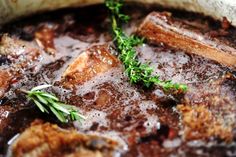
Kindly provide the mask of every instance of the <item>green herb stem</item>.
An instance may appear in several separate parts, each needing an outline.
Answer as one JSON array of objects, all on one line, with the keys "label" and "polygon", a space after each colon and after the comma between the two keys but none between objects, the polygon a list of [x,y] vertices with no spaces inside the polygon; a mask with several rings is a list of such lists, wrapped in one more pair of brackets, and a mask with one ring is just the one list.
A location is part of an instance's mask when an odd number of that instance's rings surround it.
[{"label": "green herb stem", "polygon": [[46,88],[51,87],[51,85],[43,85],[32,88],[30,91],[29,91],[22,89],[20,89],[21,92],[27,94],[28,99],[33,101],[35,105],[39,108],[41,112],[50,114],[49,110],[50,111],[57,117],[57,119],[64,123],[68,122],[69,121],[79,121],[83,119],[85,119],[85,117],[79,113],[79,111],[73,106],[65,104],[59,101],[59,100],[55,95],[42,91],[42,90]]},{"label": "green herb stem", "polygon": [[169,90],[171,89],[185,91],[187,90],[187,86],[183,84],[181,84],[173,83],[171,80],[167,81],[163,81],[159,79],[159,76],[156,76],[152,75],[153,71],[153,68],[149,67],[149,65],[147,64],[143,64],[137,59],[137,55],[136,51],[134,47],[143,43],[144,39],[139,38],[135,36],[127,36],[123,30],[122,29],[121,24],[122,22],[126,22],[129,20],[129,16],[122,14],[120,11],[125,1],[121,0],[105,0],[105,4],[108,9],[109,9],[111,16],[112,30],[114,35],[114,39],[118,50],[120,52],[119,57],[122,62],[124,65],[125,71],[129,78],[131,83],[136,84],[141,84],[148,88],[154,86],[152,85],[157,85],[161,87],[165,90]]}]

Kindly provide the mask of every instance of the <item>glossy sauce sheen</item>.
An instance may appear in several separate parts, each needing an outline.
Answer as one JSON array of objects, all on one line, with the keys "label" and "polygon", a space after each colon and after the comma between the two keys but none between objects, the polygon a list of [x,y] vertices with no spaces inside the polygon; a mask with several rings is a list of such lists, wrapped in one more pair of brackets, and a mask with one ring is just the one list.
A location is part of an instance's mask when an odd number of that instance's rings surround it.
[{"label": "glossy sauce sheen", "polygon": [[[111,44],[110,27],[106,11],[101,5],[73,10],[64,10],[37,16],[4,26],[0,32],[9,33],[12,38],[16,38],[30,44],[39,49],[39,57],[35,60],[24,58],[20,66],[18,61],[20,57],[7,61],[6,55],[1,55],[1,69],[10,69],[15,78],[11,79],[10,89],[0,101],[0,142],[1,154],[7,147],[7,141],[30,125],[31,122],[37,118],[54,123],[58,123],[54,117],[47,117],[38,110],[33,104],[28,102],[25,98],[17,89],[22,88],[28,89],[44,83],[55,85],[49,91],[54,92],[61,100],[78,107],[87,119],[81,123],[76,123],[60,126],[66,128],[75,127],[78,131],[106,136],[118,141],[122,146],[122,156],[129,157],[144,156],[148,157],[161,156],[234,156],[236,151],[235,140],[236,82],[232,70],[214,62],[195,55],[190,55],[180,50],[173,49],[162,44],[155,45],[146,43],[136,48],[139,59],[143,62],[149,62],[161,79],[170,80],[187,84],[189,89],[184,95],[171,94],[156,87],[152,89],[143,89],[138,85],[131,85],[126,77],[122,66],[114,66],[109,70],[102,71],[81,83],[74,81],[68,83],[74,87],[64,85],[70,81],[63,79],[66,70],[78,56],[95,45]],[[125,11],[130,14],[133,20],[125,26],[127,33],[134,33],[141,22],[151,11],[163,11],[163,8],[153,8],[146,6],[133,5],[135,6],[126,6]],[[209,30],[203,33],[211,33],[220,29],[219,23],[198,15],[187,16],[186,13],[173,11],[173,15],[180,20],[191,23],[201,30]],[[189,119],[186,110],[207,111],[211,123],[220,127],[210,132],[201,131],[197,126],[200,120]],[[233,36],[218,36],[226,42],[233,43]],[[117,55],[113,45],[111,45],[111,54]],[[234,27],[227,30],[232,34],[236,34]],[[197,125],[193,127],[189,124],[189,120]],[[227,145],[224,141],[230,139],[231,143]],[[209,125],[204,126],[206,130],[210,130]],[[46,35],[44,39],[40,34]],[[221,135],[229,134],[230,137]],[[195,132],[197,136],[190,133]]]}]

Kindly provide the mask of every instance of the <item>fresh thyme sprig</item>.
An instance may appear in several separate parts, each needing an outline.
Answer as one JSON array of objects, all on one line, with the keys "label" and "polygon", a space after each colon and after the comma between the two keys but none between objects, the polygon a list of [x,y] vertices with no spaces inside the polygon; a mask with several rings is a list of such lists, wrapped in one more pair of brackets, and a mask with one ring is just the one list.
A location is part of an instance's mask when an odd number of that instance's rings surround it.
[{"label": "fresh thyme sprig", "polygon": [[164,81],[160,80],[159,76],[154,76],[152,75],[153,69],[147,64],[142,64],[139,60],[138,62],[136,50],[133,47],[143,43],[143,39],[133,36],[127,36],[123,30],[120,24],[123,22],[127,22],[130,18],[126,15],[120,12],[122,7],[124,3],[124,0],[105,0],[105,4],[108,9],[109,9],[111,16],[112,29],[113,31],[114,37],[118,50],[120,53],[119,57],[120,59],[123,63],[127,74],[130,80],[130,82],[135,84],[140,83],[144,85],[144,86],[148,88],[154,85],[158,85],[164,89],[165,90],[173,89],[178,90],[186,91],[187,90],[187,86],[183,84],[172,83],[171,79],[168,81]]},{"label": "fresh thyme sprig", "polygon": [[49,110],[62,122],[64,123],[70,121],[80,121],[81,119],[85,119],[85,117],[79,113],[79,111],[74,107],[70,105],[65,104],[59,101],[59,100],[55,95],[42,91],[42,90],[46,88],[51,87],[51,85],[42,85],[33,88],[29,91],[23,90],[21,88],[21,91],[27,94],[28,99],[33,101],[36,106],[44,113],[48,113],[49,115]]}]

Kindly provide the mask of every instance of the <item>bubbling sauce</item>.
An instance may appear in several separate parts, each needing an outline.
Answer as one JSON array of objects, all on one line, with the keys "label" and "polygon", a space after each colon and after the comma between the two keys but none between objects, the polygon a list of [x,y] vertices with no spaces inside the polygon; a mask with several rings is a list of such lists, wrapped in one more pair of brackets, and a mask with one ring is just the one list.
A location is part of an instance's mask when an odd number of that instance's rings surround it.
[{"label": "bubbling sauce", "polygon": [[[16,66],[17,59],[9,61],[4,54],[0,56],[1,69],[8,69],[16,73],[9,89],[1,99],[0,104],[0,151],[3,155],[7,147],[7,141],[28,127],[33,120],[40,119],[53,123],[57,123],[64,128],[75,128],[80,132],[101,135],[114,139],[121,143],[125,152],[123,156],[127,157],[144,156],[148,157],[163,156],[234,156],[236,148],[234,142],[228,144],[214,136],[202,139],[187,139],[185,133],[185,126],[181,119],[184,114],[177,109],[175,105],[182,104],[189,106],[204,105],[213,115],[213,119],[221,120],[223,125],[229,125],[233,131],[235,127],[236,99],[236,82],[233,76],[225,77],[230,69],[214,62],[195,55],[190,55],[185,52],[171,48],[162,44],[156,45],[146,43],[136,48],[141,62],[150,62],[150,66],[154,68],[154,73],[159,74],[161,79],[184,83],[188,85],[189,90],[183,95],[177,95],[166,92],[159,88],[145,89],[138,85],[131,85],[122,66],[114,68],[104,73],[99,74],[82,84],[76,86],[72,89],[64,88],[61,81],[63,74],[67,68],[80,54],[93,45],[112,44],[112,38],[110,34],[110,25],[106,9],[102,6],[92,6],[83,8],[65,10],[39,15],[8,24],[1,29],[2,34],[8,33],[10,37],[35,45],[40,51],[40,57],[24,66]],[[61,124],[53,117],[42,113],[17,90],[21,88],[28,89],[45,83],[55,85],[47,92],[54,92],[62,101],[75,106],[88,118],[80,123]],[[129,34],[135,33],[136,29],[145,16],[152,11],[163,11],[163,8],[133,4],[125,6],[125,12],[132,16],[132,21],[124,26],[125,30]],[[211,19],[190,13],[188,17],[183,11],[169,10],[179,19],[196,25],[207,30],[217,29],[218,23]],[[37,45],[34,33],[39,32],[42,27],[50,29],[53,34],[53,41],[50,42],[55,50],[55,54],[48,53],[41,45]],[[236,35],[236,29],[232,28],[231,32]],[[233,37],[224,37],[231,42]],[[114,49],[113,55],[119,55]],[[211,23],[217,24],[212,28]],[[232,130],[233,139],[236,137]]]}]

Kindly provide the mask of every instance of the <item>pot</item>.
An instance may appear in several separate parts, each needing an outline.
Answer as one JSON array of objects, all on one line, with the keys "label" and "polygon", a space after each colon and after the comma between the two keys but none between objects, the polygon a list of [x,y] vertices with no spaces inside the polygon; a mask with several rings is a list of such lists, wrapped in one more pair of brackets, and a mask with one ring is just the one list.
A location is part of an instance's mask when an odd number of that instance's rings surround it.
[{"label": "pot", "polygon": [[[0,17],[0,25],[23,16],[27,16],[35,13],[54,10],[62,8],[71,7],[76,7],[95,4],[103,3],[103,0],[58,0],[54,1],[48,0],[0,0],[0,8],[1,12]],[[190,11],[204,14],[204,15],[213,17],[214,19],[221,20],[225,17],[231,22],[233,26],[236,26],[236,1],[232,0],[127,0],[129,1],[147,3],[153,3],[158,4],[162,6]]]}]

